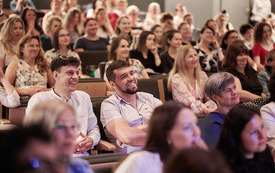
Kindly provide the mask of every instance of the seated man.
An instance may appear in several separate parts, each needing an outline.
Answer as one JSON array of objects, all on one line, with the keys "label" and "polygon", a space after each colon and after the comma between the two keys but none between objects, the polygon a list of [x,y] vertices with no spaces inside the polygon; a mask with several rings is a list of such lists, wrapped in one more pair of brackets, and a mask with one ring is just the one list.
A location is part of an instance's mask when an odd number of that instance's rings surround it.
[{"label": "seated man", "polygon": [[79,69],[80,61],[75,57],[58,56],[58,58],[54,59],[51,63],[51,69],[55,80],[55,84],[53,88],[49,91],[43,92],[38,93],[32,96],[28,103],[26,114],[38,103],[43,100],[47,100],[54,99],[66,102],[71,105],[72,105],[75,110],[77,118],[78,123],[80,126],[77,133],[78,137],[76,141],[76,148],[75,153],[78,154],[83,153],[89,150],[99,143],[100,135],[97,123],[97,120],[92,108],[92,104],[90,98],[88,94],[82,91],[75,91],[79,78]]},{"label": "seated man", "polygon": [[240,102],[240,95],[238,90],[236,86],[234,76],[229,73],[225,72],[219,72],[221,73],[216,73],[210,76],[205,85],[205,92],[208,97],[217,103],[217,109],[209,114],[208,115],[203,122],[199,125],[201,130],[201,137],[205,142],[208,146],[209,148],[213,148],[216,144],[217,143],[219,138],[222,125],[224,121],[226,115],[231,109],[232,108]]},{"label": "seated man", "polygon": [[110,141],[117,146],[117,152],[126,152],[128,153],[142,148],[145,143],[146,139],[147,124],[151,116],[151,114],[156,107],[162,104],[162,103],[159,99],[155,98],[150,94],[142,92],[138,92],[137,81],[134,71],[126,61],[119,60],[117,61],[113,61],[111,65],[107,68],[106,73],[107,78],[110,84],[116,92],[107,99],[103,101],[101,108],[101,121],[103,126],[106,130],[106,135]]}]

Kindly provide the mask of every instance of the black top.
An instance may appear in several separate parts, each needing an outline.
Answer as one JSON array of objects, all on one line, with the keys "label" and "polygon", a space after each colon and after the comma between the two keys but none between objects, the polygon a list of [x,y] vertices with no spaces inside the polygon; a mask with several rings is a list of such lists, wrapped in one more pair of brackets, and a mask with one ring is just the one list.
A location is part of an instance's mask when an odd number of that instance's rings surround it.
[{"label": "black top", "polygon": [[155,64],[155,60],[154,55],[150,52],[152,51],[148,51],[147,55],[147,59],[145,59],[140,51],[136,50],[132,50],[131,52],[130,50],[130,58],[138,59],[143,65],[146,68],[150,68],[156,72],[162,72],[161,67],[162,66],[156,66]]},{"label": "black top", "polygon": [[239,79],[241,83],[243,91],[244,90],[246,90],[254,94],[261,96],[261,94],[263,91],[262,85],[259,82],[257,77],[257,73],[253,68],[249,67],[245,68],[245,75],[241,73],[236,70],[229,67],[227,67],[222,70],[230,73]]},{"label": "black top", "polygon": [[42,36],[41,34],[41,37],[42,47],[45,52],[51,49],[52,49],[52,45],[50,37],[47,36],[43,34]]},{"label": "black top", "polygon": [[166,73],[168,74],[173,67],[174,63],[174,59],[170,56],[167,50],[165,51],[160,54],[161,62],[162,72]]},{"label": "black top", "polygon": [[[192,46],[195,46],[196,44],[196,42],[191,40],[188,41],[190,42]],[[182,42],[182,45],[188,45],[186,43]]]},{"label": "black top", "polygon": [[74,49],[82,48],[86,51],[92,51],[101,50],[105,50],[103,51],[107,50],[107,47],[109,44],[108,40],[104,38],[99,37],[99,39],[97,40],[90,40],[86,39],[83,35],[82,37],[79,37],[76,41],[74,45]]}]

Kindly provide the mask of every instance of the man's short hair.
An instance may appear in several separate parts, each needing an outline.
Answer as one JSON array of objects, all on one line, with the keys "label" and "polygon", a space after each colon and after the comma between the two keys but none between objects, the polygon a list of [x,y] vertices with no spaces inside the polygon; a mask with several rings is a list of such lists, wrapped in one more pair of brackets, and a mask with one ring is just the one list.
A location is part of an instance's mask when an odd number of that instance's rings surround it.
[{"label": "man's short hair", "polygon": [[58,57],[52,60],[51,65],[51,69],[52,73],[54,71],[60,71],[60,69],[64,66],[73,66],[78,67],[80,64],[80,60],[77,58],[72,56],[66,57],[68,56],[63,56],[59,55]]},{"label": "man's short hair", "polygon": [[130,65],[128,61],[120,60],[115,60],[117,61],[113,61],[108,67],[106,71],[106,76],[109,82],[111,81],[115,82],[115,77],[114,70],[126,67],[130,67]]},{"label": "man's short hair", "polygon": [[253,31],[253,26],[249,24],[243,24],[242,26],[241,24],[240,31],[241,35],[243,35],[248,31],[246,30],[252,29]]}]

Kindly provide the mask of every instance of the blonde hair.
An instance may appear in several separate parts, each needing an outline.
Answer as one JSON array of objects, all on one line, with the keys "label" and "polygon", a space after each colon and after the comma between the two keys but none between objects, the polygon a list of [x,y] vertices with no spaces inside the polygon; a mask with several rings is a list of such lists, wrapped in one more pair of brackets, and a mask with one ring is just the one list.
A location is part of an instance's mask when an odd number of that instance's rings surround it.
[{"label": "blonde hair", "polygon": [[[169,74],[168,79],[168,90],[171,91],[172,91],[172,82],[171,80],[173,75],[178,74],[182,77],[185,84],[190,90],[190,80],[187,74],[187,67],[186,67],[184,59],[185,59],[188,53],[191,49],[195,49],[193,47],[189,45],[185,45],[178,48],[176,55],[174,64],[172,69]],[[205,90],[204,89],[203,82],[201,77],[201,73],[202,71],[200,65],[201,64],[198,64],[194,72],[194,76],[197,81],[201,91]]]},{"label": "blonde hair", "polygon": [[61,17],[60,17],[56,15],[52,15],[54,16],[51,16],[47,19],[45,27],[44,26],[43,31],[48,37],[50,34],[50,29],[54,21],[56,21],[60,22],[61,25],[59,26],[62,26],[62,21]]},{"label": "blonde hair", "polygon": [[22,24],[23,34],[24,36],[25,30],[24,22],[18,17],[11,17],[7,19],[6,19],[3,26],[1,30],[0,39],[0,40],[3,45],[4,51],[7,55],[7,57],[12,56],[13,56],[14,53],[13,53],[11,44],[9,43],[12,41],[13,35],[13,29],[15,25],[15,23],[20,22]]},{"label": "blonde hair", "polygon": [[46,100],[48,101],[43,101],[34,106],[26,116],[24,119],[23,124],[24,126],[39,125],[43,128],[51,133],[51,131],[54,127],[57,119],[59,115],[63,113],[66,110],[70,110],[75,116],[75,112],[73,108],[73,107],[66,103],[56,100]]}]

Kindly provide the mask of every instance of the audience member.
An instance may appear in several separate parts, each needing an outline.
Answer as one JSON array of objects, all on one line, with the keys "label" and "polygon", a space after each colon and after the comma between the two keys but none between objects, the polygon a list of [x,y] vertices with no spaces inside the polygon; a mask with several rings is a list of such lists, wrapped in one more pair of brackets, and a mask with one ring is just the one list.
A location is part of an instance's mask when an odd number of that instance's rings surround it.
[{"label": "audience member", "polygon": [[173,21],[176,27],[176,28],[183,22],[183,18],[186,13],[187,13],[187,9],[186,8],[183,4],[179,3],[177,5],[176,3],[175,10],[176,14],[173,18]]},{"label": "audience member", "polygon": [[94,17],[95,10],[98,8],[102,8],[101,7],[105,8],[107,13],[109,12],[109,8],[107,2],[106,4],[106,0],[92,0],[92,3],[88,3],[86,7],[85,14],[86,12],[86,16],[87,18]]},{"label": "audience member", "polygon": [[143,31],[140,36],[139,39],[137,50],[134,50],[130,52],[130,57],[133,58],[137,59],[143,64],[146,69],[146,70],[148,73],[152,73],[161,72],[161,60],[158,53],[158,48],[156,47],[155,40],[155,34],[154,36],[153,32],[147,31]]},{"label": "audience member", "polygon": [[27,7],[23,9],[21,16],[22,21],[24,22],[25,28],[25,33],[28,34],[37,35],[39,36],[42,32],[42,30],[38,24],[38,20],[36,10],[34,8],[30,7]]},{"label": "audience member", "polygon": [[143,30],[148,31],[150,31],[153,26],[157,24],[160,24],[160,15],[161,11],[159,3],[155,2],[153,2],[148,5],[148,10],[146,14],[146,16],[143,23]]},{"label": "audience member", "polygon": [[248,50],[247,48],[241,40],[236,40],[230,44],[226,51],[225,57],[224,61],[222,65],[223,70],[232,74],[237,78],[236,80],[236,84],[240,92],[240,98],[242,102],[247,101],[251,101],[265,95],[262,93],[263,89],[261,85],[258,80],[256,72],[253,68],[248,65]]},{"label": "audience member", "polygon": [[259,22],[261,23],[256,24],[254,31],[254,46],[252,50],[252,52],[253,58],[257,65],[258,66],[262,68],[260,69],[264,69],[265,62],[265,58],[269,51],[273,49],[275,49],[275,44],[272,40],[271,38],[272,32],[270,25],[264,22]]},{"label": "audience member", "polygon": [[151,29],[151,33],[152,31],[155,36],[155,43],[158,49],[158,52],[161,52],[162,50],[162,46],[163,48],[162,43],[163,31],[162,27],[158,24],[154,25]]},{"label": "audience member", "polygon": [[271,11],[271,1],[269,0],[254,0],[252,6],[252,17],[251,15],[250,19],[253,25],[265,18]]},{"label": "audience member", "polygon": [[162,104],[161,101],[155,98],[150,94],[141,92],[137,92],[138,89],[136,76],[133,70],[127,61],[119,60],[112,62],[109,66],[106,71],[106,75],[109,82],[115,91],[115,94],[103,101],[101,108],[101,121],[103,126],[106,130],[106,135],[111,143],[117,146],[117,151],[121,152],[125,152],[129,153],[140,149],[144,146],[147,134],[147,124],[151,116],[151,114],[156,107]]},{"label": "audience member", "polygon": [[13,60],[8,66],[5,73],[10,83],[14,85],[19,95],[26,95],[31,96],[38,92],[47,91],[47,85],[52,88],[54,81],[48,63],[44,56],[44,52],[42,49],[40,41],[39,36],[35,35],[24,35],[20,40],[18,44],[18,49],[17,56],[20,60]]},{"label": "audience member", "polygon": [[194,23],[193,15],[191,13],[187,13],[184,17],[183,20],[184,18],[184,22],[185,22],[190,26],[192,33],[192,35],[191,40],[195,42],[198,42],[200,38],[199,36],[200,30],[200,29],[195,28]]},{"label": "audience member", "polygon": [[75,7],[79,9],[78,0],[64,0],[62,4],[61,12],[62,11],[66,13],[68,13],[68,12],[70,9]]},{"label": "audience member", "polygon": [[36,8],[33,2],[31,1],[33,0],[11,0],[10,3],[10,9],[16,14],[20,15],[24,8],[25,7],[31,7],[35,9]]},{"label": "audience member", "polygon": [[192,32],[190,26],[185,22],[184,22],[182,23],[178,26],[178,30],[180,33],[182,37],[182,45],[190,45],[195,46],[196,44],[197,43],[191,40],[192,34]]},{"label": "audience member", "polygon": [[217,106],[217,109],[210,113],[199,126],[200,126],[202,134],[201,135],[202,138],[208,146],[209,148],[213,148],[216,144],[218,140],[220,135],[220,131],[224,120],[228,112],[236,105],[240,102],[240,95],[238,90],[236,86],[234,76],[229,73],[225,72],[219,72],[221,73],[216,73],[211,75],[209,79],[206,82],[204,90],[207,96],[211,99],[216,102]]},{"label": "audience member", "polygon": [[118,27],[116,26],[117,24],[117,20],[121,17],[125,16],[126,15],[126,11],[128,4],[128,0],[114,0],[115,6],[115,7],[108,15],[110,21],[113,27],[114,28]]},{"label": "audience member", "polygon": [[203,27],[200,33],[200,42],[194,47],[198,54],[199,58],[199,62],[203,71],[210,72],[217,72],[218,70],[218,64],[223,61],[224,57],[222,50],[219,45],[218,41],[215,38],[215,33],[213,29],[209,27],[205,26],[206,27]]},{"label": "audience member", "polygon": [[138,29],[142,30],[142,23],[138,20],[140,20],[139,17],[139,11],[138,7],[134,5],[129,5],[131,6],[128,6],[126,10],[126,14],[129,18],[130,20],[130,24],[133,29]]},{"label": "audience member", "polygon": [[78,8],[75,7],[70,9],[69,10],[66,15],[64,21],[63,25],[65,29],[69,32],[70,40],[70,44],[72,44],[72,46],[81,35],[82,31],[82,29],[81,12]]},{"label": "audience member", "polygon": [[261,116],[265,127],[267,132],[267,143],[270,148],[271,151],[274,159],[275,159],[275,133],[274,129],[275,119],[275,89],[274,91],[275,85],[275,74],[274,72],[272,76],[271,76],[268,88],[270,93],[270,96],[269,103],[265,105],[261,108]]},{"label": "audience member", "polygon": [[7,19],[9,16],[4,12],[3,7],[3,0],[0,0],[0,23]]},{"label": "audience member", "polygon": [[[253,34],[254,30],[252,29],[254,29],[252,25],[248,24],[243,24],[242,26],[241,24],[240,31],[239,29],[241,35],[241,39],[243,40],[245,45],[246,45],[250,52],[251,50],[252,52],[253,44],[254,46],[253,39]],[[252,56],[252,55],[253,54],[249,55]]]},{"label": "audience member", "polygon": [[26,114],[28,115],[32,108],[36,107],[37,103],[46,100],[58,100],[70,104],[74,109],[76,113],[77,121],[80,125],[79,129],[76,131],[78,135],[77,137],[75,153],[78,154],[85,153],[96,145],[97,145],[100,139],[100,135],[99,130],[97,124],[97,120],[95,116],[92,108],[92,104],[90,100],[90,96],[86,93],[82,91],[77,91],[76,88],[79,79],[78,75],[79,73],[79,69],[80,61],[74,57],[59,56],[51,62],[51,68],[55,82],[54,87],[49,91],[45,92],[41,92],[32,96],[28,103]]},{"label": "audience member", "polygon": [[216,152],[209,152],[205,150],[198,148],[193,147],[191,148],[185,149],[178,152],[173,153],[173,154],[164,165],[164,169],[163,173],[184,173],[182,172],[193,173],[232,173],[228,165],[220,153]]},{"label": "audience member", "polygon": [[113,38],[115,34],[108,18],[107,15],[106,9],[103,7],[97,7],[95,11],[95,18],[98,22],[98,27],[97,36],[107,39],[109,42]]},{"label": "audience member", "polygon": [[242,172],[249,173],[260,173],[264,172],[266,173],[270,173],[274,172],[274,161],[271,155],[269,150],[266,150],[266,130],[261,119],[259,112],[241,105],[238,105],[231,109],[225,118],[223,126],[221,130],[220,138],[217,144],[217,149],[221,151],[231,168],[234,172],[238,173]]},{"label": "audience member", "polygon": [[268,96],[270,96],[270,93],[267,86],[268,86],[268,82],[270,81],[270,77],[273,71],[274,73],[275,71],[275,49],[274,49],[270,51],[267,55],[265,59],[266,63],[265,61],[265,69],[264,71],[260,71],[257,75],[259,81],[263,88],[263,93]]},{"label": "audience member", "polygon": [[204,91],[204,87],[205,83],[208,78],[205,72],[201,71],[198,61],[198,55],[194,48],[189,45],[185,45],[178,48],[173,69],[170,71],[168,79],[168,88],[171,92],[174,100],[178,101],[183,103],[189,107],[197,114],[208,114],[216,109],[216,104],[212,100],[208,100],[205,96]]},{"label": "audience member", "polygon": [[50,17],[49,18],[45,26],[43,29],[44,34],[42,35],[41,36],[42,47],[45,52],[51,49],[52,49],[52,45],[53,37],[55,31],[62,26],[62,19],[58,16],[54,15]]},{"label": "audience member", "polygon": [[[76,132],[78,129],[80,122],[77,122],[77,118],[73,107],[68,104],[67,103],[55,100],[46,100],[48,101],[43,101],[39,103],[29,111],[27,115],[24,120],[24,126],[33,126],[37,125],[41,128],[46,130],[47,132],[51,134],[52,138],[57,150],[56,152],[59,158],[59,159],[63,161],[62,165],[59,166],[60,171],[65,172],[70,172],[75,173],[79,172],[92,173],[92,171],[88,162],[80,158],[72,157],[73,152],[76,152],[74,147],[76,137]],[[83,145],[80,142],[79,145]],[[90,146],[84,146],[88,148]]]},{"label": "audience member", "polygon": [[110,64],[114,61],[119,60],[123,60],[128,62],[136,75],[137,79],[148,79],[149,77],[145,69],[145,68],[139,60],[130,58],[129,57],[130,52],[129,45],[128,41],[125,38],[121,37],[116,37],[112,42],[110,51],[108,57],[109,61],[107,63],[105,67],[104,79],[107,85],[107,90],[112,91],[113,89],[108,80],[106,76],[106,70]]},{"label": "audience member", "polygon": [[222,37],[221,42],[220,44],[223,51],[223,53],[225,53],[227,48],[229,45],[230,44],[234,41],[239,39],[239,36],[237,31],[235,30],[229,30],[225,32]]},{"label": "audience member", "polygon": [[275,14],[273,13],[271,13],[267,15],[266,19],[265,19],[267,23],[271,26],[272,32],[272,41],[275,42]]},{"label": "audience member", "polygon": [[0,70],[0,77],[1,85],[2,83],[3,87],[4,88],[0,87],[0,103],[5,106],[8,107],[16,107],[20,105],[20,99],[18,94],[14,88],[9,82],[7,78],[4,74],[1,68]]},{"label": "audience member", "polygon": [[4,66],[8,66],[11,61],[18,59],[16,55],[16,54],[18,50],[18,43],[21,38],[24,34],[25,33],[25,29],[23,21],[20,18],[16,17],[10,17],[5,21],[3,26],[1,30],[0,37],[0,67],[2,70]]},{"label": "audience member", "polygon": [[226,14],[222,13],[220,13],[215,16],[215,20],[217,25],[217,32],[216,30],[217,34],[216,32],[218,42],[221,42],[221,40],[226,32],[230,29],[227,28],[227,22],[229,21],[226,21],[227,17],[226,19]]},{"label": "audience member", "polygon": [[179,150],[194,147],[199,147],[205,149],[207,148],[203,141],[200,137],[200,131],[197,125],[197,119],[194,113],[187,107],[183,104],[173,101],[163,103],[165,104],[161,106],[157,107],[154,111],[149,122],[148,133],[145,145],[143,150],[130,154],[119,166],[116,170],[115,173],[131,172],[136,173],[140,172],[147,173],[162,173],[163,167],[163,163],[168,160],[169,156],[174,153],[177,153]]},{"label": "audience member", "polygon": [[74,44],[74,50],[79,52],[84,51],[88,51],[99,50],[106,51],[109,44],[107,39],[103,38],[97,36],[98,26],[97,22],[95,18],[87,18],[85,22],[84,23],[84,27],[85,35],[78,38]]},{"label": "audience member", "polygon": [[161,14],[160,23],[161,26],[164,32],[174,29],[175,29],[174,27],[173,20],[173,16],[172,14],[168,12],[165,12]]},{"label": "audience member", "polygon": [[176,30],[169,30],[164,34],[164,38],[163,42],[165,49],[162,50],[166,50],[161,53],[160,57],[161,59],[162,72],[168,74],[173,67],[177,51],[177,49],[181,46],[182,40],[181,34]]}]

